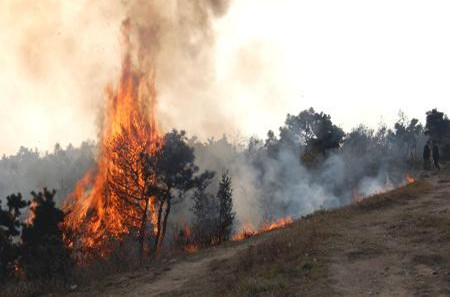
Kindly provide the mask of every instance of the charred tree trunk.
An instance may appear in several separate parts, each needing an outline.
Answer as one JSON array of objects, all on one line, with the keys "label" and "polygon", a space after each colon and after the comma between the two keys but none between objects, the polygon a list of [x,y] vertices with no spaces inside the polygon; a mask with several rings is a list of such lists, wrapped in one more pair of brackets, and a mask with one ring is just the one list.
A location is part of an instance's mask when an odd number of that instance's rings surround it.
[{"label": "charred tree trunk", "polygon": [[142,219],[139,234],[139,239],[138,237],[139,243],[139,251],[140,257],[143,257],[144,252],[144,248],[145,232],[147,224],[148,209],[149,203],[149,199],[147,199],[145,203],[145,208],[142,217]]},{"label": "charred tree trunk", "polygon": [[218,241],[218,244],[221,244],[223,240],[222,236],[223,232],[222,228],[223,214],[222,207],[223,206],[219,205],[220,209],[219,210],[219,218],[216,230],[217,230],[216,237]]},{"label": "charred tree trunk", "polygon": [[164,199],[162,200],[161,200],[158,211],[157,224],[157,231],[155,236],[155,240],[152,253],[155,254],[157,253],[160,239],[161,231],[161,221],[164,203],[165,203],[165,199]]},{"label": "charred tree trunk", "polygon": [[[153,249],[153,253],[155,254],[159,254],[162,244],[164,240],[167,224],[168,217],[170,213],[171,205],[171,187],[169,187],[164,196],[164,199],[161,201],[158,212],[157,227],[157,233],[155,239],[155,243]],[[164,214],[164,218],[163,216],[164,204],[166,204],[166,208]]]},{"label": "charred tree trunk", "polygon": [[171,198],[167,199],[166,204],[167,204],[165,213],[163,223],[162,233],[161,236],[157,251],[159,253],[160,250],[164,240],[166,232],[168,218],[170,213],[171,207]]}]

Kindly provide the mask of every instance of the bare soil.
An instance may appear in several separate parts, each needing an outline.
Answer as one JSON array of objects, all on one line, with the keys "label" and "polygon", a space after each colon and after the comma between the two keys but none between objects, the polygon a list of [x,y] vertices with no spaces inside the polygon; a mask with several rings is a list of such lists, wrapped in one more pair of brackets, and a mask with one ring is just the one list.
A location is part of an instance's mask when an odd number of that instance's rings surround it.
[{"label": "bare soil", "polygon": [[161,264],[151,268],[110,277],[103,282],[91,284],[90,286],[83,288],[77,288],[65,295],[73,297],[82,296],[106,296],[110,297],[117,296],[158,296],[179,290],[191,279],[200,279],[205,275],[209,273],[209,268],[210,264],[216,261],[222,261],[230,258],[246,248],[250,245],[258,242],[264,238],[264,235],[255,237],[250,240],[239,242],[232,242],[219,246],[203,250],[194,255],[190,255],[169,261],[165,260]]},{"label": "bare soil", "polygon": [[330,268],[329,277],[332,281],[332,289],[343,296],[450,296],[450,180],[434,178],[430,180],[432,191],[415,199],[408,200],[391,207],[355,216],[345,224],[337,227],[337,235],[330,240],[327,251],[330,256]]},{"label": "bare soil", "polygon": [[330,212],[320,212],[301,219],[288,227],[248,239],[240,243],[233,243],[201,251],[196,255],[170,263],[161,271],[140,271],[116,277],[107,282],[88,288],[77,288],[69,296],[450,296],[450,176],[435,176],[400,189],[365,200],[361,203]]}]

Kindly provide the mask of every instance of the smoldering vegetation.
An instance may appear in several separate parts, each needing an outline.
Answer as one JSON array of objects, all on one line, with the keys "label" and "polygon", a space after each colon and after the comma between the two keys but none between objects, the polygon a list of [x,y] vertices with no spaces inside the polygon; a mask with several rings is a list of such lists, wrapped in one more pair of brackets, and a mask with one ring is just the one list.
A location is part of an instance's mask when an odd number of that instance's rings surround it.
[{"label": "smoldering vegetation", "polygon": [[392,129],[381,124],[376,130],[360,125],[347,134],[341,129],[333,124],[329,115],[309,109],[294,116],[288,115],[285,123],[279,130],[278,135],[270,130],[266,139],[251,138],[244,144],[233,143],[225,137],[217,140],[211,139],[204,144],[192,138],[192,144],[196,149],[198,165],[202,168],[217,171],[229,170],[232,177],[237,216],[241,224],[249,223],[254,226],[283,217],[291,216],[295,218],[319,209],[328,209],[350,203],[357,197],[365,197],[405,184],[405,177],[415,171],[420,165],[423,146],[428,138],[424,133],[424,128],[417,119],[408,120],[403,114]]},{"label": "smoldering vegetation", "polygon": [[[225,134],[222,138],[203,141],[191,136],[188,143],[195,151],[197,165],[203,170],[215,171],[217,174],[206,190],[211,193],[216,193],[220,174],[227,171],[232,178],[234,209],[237,213],[235,230],[239,230],[240,225],[248,223],[254,226],[283,217],[291,216],[295,218],[322,208],[326,209],[340,206],[352,202],[355,196],[368,196],[403,184],[406,176],[422,165],[422,148],[429,136],[424,134],[425,129],[416,119],[408,120],[403,114],[392,129],[382,125],[375,130],[361,125],[346,133],[340,128],[333,124],[329,115],[309,109],[294,116],[288,115],[286,121],[277,134],[270,130],[266,139],[251,138],[237,143],[231,140]],[[0,160],[0,194],[3,200],[8,194],[20,192],[26,194],[36,189],[47,187],[57,190],[56,201],[60,206],[86,171],[93,168],[95,162],[96,144],[85,142],[78,148],[71,146],[63,149],[57,144],[53,152],[40,153],[35,150],[21,148],[16,155],[4,157]],[[185,199],[184,203],[175,209],[174,224],[190,220],[192,216],[193,199]]]},{"label": "smoldering vegetation", "polygon": [[[144,238],[136,227],[119,238],[106,235],[104,245],[90,253],[89,245],[79,248],[72,243],[73,230],[66,227],[65,220],[70,213],[61,210],[66,197],[74,188],[77,181],[87,171],[95,168],[95,156],[96,146],[92,143],[85,143],[79,148],[69,147],[62,150],[58,144],[52,153],[40,154],[36,151],[21,148],[17,156],[3,157],[0,163],[2,182],[0,189],[2,193],[27,192],[35,188],[51,186],[61,193],[58,197],[46,188],[29,196],[20,194],[5,196],[0,211],[0,233],[2,248],[6,253],[0,254],[0,284],[4,279],[8,289],[19,290],[15,295],[33,295],[51,290],[64,291],[73,283],[87,285],[99,275],[105,276],[133,270],[144,265],[160,265],[156,258],[172,259],[178,255],[195,252],[200,248],[223,243],[249,225],[258,230],[277,219],[290,216],[296,218],[319,209],[326,209],[349,204],[357,197],[367,196],[405,184],[406,174],[414,174],[422,166],[421,147],[428,138],[440,139],[443,159],[449,158],[450,120],[436,109],[427,113],[427,122],[424,128],[417,119],[408,120],[403,114],[392,129],[382,125],[375,130],[360,126],[347,133],[333,123],[330,116],[311,108],[296,115],[289,115],[277,134],[269,130],[266,140],[251,138],[242,144],[228,140],[226,136],[217,140],[200,141],[195,137],[188,139],[184,132],[173,131],[166,134],[164,144],[154,155],[144,154],[143,168],[155,173],[156,182],[145,190],[163,198],[168,186],[176,187],[169,194],[173,211],[169,219],[170,206],[166,206],[162,239],[151,233]],[[145,221],[147,225],[143,227],[151,231],[152,225]],[[134,205],[124,204],[124,212]],[[26,286],[8,284],[21,284],[21,279]],[[151,245],[156,250],[147,250]]]}]

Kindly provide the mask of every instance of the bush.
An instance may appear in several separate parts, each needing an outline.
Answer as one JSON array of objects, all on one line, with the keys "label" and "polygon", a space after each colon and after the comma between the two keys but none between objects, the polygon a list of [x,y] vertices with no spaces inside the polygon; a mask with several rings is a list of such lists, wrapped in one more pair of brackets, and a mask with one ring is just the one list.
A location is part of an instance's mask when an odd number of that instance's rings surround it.
[{"label": "bush", "polygon": [[38,193],[32,192],[33,200],[31,209],[33,217],[31,224],[23,224],[21,252],[22,256],[20,260],[21,267],[23,268],[26,276],[30,279],[35,279],[57,277],[62,277],[66,275],[71,265],[71,261],[69,252],[63,241],[62,233],[60,226],[64,220],[64,213],[55,206],[54,199],[55,191],[49,191],[44,187],[44,191]]},{"label": "bush", "polygon": [[0,203],[0,282],[12,275],[16,268],[19,255],[19,248],[16,242],[14,242],[14,238],[20,234],[18,228],[20,227],[20,223],[19,219],[21,215],[21,210],[30,204],[23,199],[20,193],[16,195],[14,194],[7,197],[7,204],[8,208],[7,210],[3,210]]}]

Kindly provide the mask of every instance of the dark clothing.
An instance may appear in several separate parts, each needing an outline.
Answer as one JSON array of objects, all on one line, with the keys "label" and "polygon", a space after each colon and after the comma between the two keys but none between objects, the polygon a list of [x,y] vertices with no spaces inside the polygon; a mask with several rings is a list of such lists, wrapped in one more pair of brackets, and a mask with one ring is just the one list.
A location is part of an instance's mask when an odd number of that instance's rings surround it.
[{"label": "dark clothing", "polygon": [[432,149],[433,155],[433,160],[435,168],[439,170],[440,171],[439,159],[440,159],[439,149],[437,145],[433,145],[433,151]]},{"label": "dark clothing", "polygon": [[431,155],[431,151],[428,145],[425,145],[424,148],[423,155],[423,159],[426,160],[430,160]]},{"label": "dark clothing", "polygon": [[439,160],[437,159],[435,159],[433,160],[435,168],[439,171],[440,171],[440,169]]},{"label": "dark clothing", "polygon": [[440,158],[439,150],[438,146],[434,145],[433,146],[433,152],[432,150],[433,155],[433,159],[435,160],[439,160]]},{"label": "dark clothing", "polygon": [[425,145],[424,148],[423,152],[424,166],[424,170],[428,171],[431,170],[431,161],[430,159],[431,155],[431,151],[428,145]]}]

